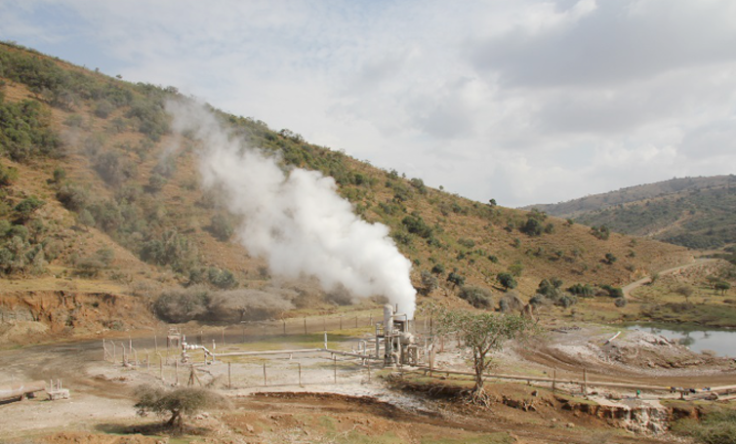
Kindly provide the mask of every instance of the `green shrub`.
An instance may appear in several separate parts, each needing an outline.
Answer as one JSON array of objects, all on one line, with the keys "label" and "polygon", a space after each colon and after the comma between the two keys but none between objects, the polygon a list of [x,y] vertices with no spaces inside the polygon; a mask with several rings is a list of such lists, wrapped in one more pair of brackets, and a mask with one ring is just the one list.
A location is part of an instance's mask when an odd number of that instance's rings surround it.
[{"label": "green shrub", "polygon": [[484,288],[478,287],[467,286],[460,289],[459,297],[465,300],[476,308],[489,309],[493,307],[493,298],[490,290]]}]

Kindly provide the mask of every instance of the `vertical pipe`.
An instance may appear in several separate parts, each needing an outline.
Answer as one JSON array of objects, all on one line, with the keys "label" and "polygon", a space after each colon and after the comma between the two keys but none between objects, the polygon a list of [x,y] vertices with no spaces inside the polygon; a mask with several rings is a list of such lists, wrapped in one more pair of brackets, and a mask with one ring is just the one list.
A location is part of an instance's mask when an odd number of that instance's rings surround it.
[{"label": "vertical pipe", "polygon": [[263,370],[264,382],[264,386],[267,386],[267,373],[266,364],[264,361],[263,366]]},{"label": "vertical pipe", "polygon": [[367,362],[368,377],[368,381],[370,384],[371,380],[371,364],[369,359]]},{"label": "vertical pipe", "polygon": [[325,330],[324,335],[324,348],[325,350],[329,348],[328,347],[327,334]]}]

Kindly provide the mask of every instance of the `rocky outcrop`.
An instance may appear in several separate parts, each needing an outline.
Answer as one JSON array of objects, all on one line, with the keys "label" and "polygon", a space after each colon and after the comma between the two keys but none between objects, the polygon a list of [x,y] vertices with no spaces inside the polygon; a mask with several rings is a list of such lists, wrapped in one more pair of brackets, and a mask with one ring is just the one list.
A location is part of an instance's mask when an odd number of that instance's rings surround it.
[{"label": "rocky outcrop", "polygon": [[[20,342],[7,336],[9,331],[15,330],[32,331],[31,337],[19,338],[23,343],[34,342],[37,336],[82,335],[109,330],[124,330],[154,325],[155,320],[146,304],[141,298],[107,293],[81,293],[65,291],[31,291],[27,292],[9,292],[0,294],[0,334],[4,334],[12,342]],[[16,333],[9,336],[18,336]],[[33,325],[38,323],[38,328]]]}]

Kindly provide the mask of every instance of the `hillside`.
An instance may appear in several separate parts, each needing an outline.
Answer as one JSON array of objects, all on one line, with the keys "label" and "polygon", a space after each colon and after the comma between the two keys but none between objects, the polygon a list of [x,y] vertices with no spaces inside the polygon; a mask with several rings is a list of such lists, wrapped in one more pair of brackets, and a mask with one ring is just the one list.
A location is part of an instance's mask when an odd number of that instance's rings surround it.
[{"label": "hillside", "polygon": [[719,248],[736,242],[736,221],[733,217],[736,212],[736,175],[673,179],[667,181],[627,188],[603,194],[594,195],[557,204],[530,206],[560,217],[571,218],[577,222],[591,226],[605,225],[615,232],[647,237],[691,248],[702,249]]},{"label": "hillside", "polygon": [[[212,293],[233,290],[279,294],[288,302],[278,309],[325,309],[350,299],[337,291],[325,296],[310,279],[286,280],[271,275],[263,259],[250,256],[235,235],[242,218],[229,213],[225,194],[205,189],[199,176],[198,155],[201,145],[190,137],[174,135],[165,105],[169,99],[186,100],[175,88],[125,82],[54,59],[16,45],[0,44],[0,240],[0,268],[3,291],[113,294],[142,298],[150,303],[164,290],[195,305],[212,302]],[[212,110],[219,121],[236,137],[277,159],[284,172],[300,167],[334,177],[339,192],[365,221],[386,224],[401,252],[414,264],[411,279],[422,295],[452,304],[466,304],[456,296],[462,286],[484,287],[498,294],[502,289],[495,276],[506,271],[515,277],[522,300],[530,299],[542,279],[559,277],[566,287],[577,283],[620,286],[632,280],[690,259],[685,248],[617,234],[602,236],[586,227],[544,214],[483,204],[427,187],[420,178],[407,178],[396,171],[385,171],[328,148],[311,144],[287,129],[276,131],[256,119],[235,116]]]}]

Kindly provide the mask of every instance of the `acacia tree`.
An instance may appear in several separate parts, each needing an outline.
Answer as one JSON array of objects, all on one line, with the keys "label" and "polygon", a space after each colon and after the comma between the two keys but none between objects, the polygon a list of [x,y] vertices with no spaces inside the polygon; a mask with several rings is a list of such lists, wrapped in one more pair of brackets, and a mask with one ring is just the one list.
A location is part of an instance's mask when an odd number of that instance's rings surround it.
[{"label": "acacia tree", "polygon": [[520,316],[508,314],[494,314],[487,312],[474,312],[462,310],[453,310],[441,308],[435,308],[434,316],[437,321],[439,334],[457,334],[463,346],[470,349],[473,354],[473,364],[475,384],[471,394],[471,401],[488,406],[488,396],[484,389],[485,372],[494,364],[493,356],[496,352],[500,351],[508,340],[525,338],[532,330],[533,326],[529,320]]},{"label": "acacia tree", "polygon": [[138,402],[133,406],[139,409],[138,413],[142,415],[149,411],[161,415],[171,415],[164,425],[172,427],[182,428],[182,420],[184,415],[192,415],[204,408],[226,403],[223,397],[207,389],[190,387],[177,388],[172,390],[168,390],[158,387],[143,385],[136,390],[136,395]]}]

